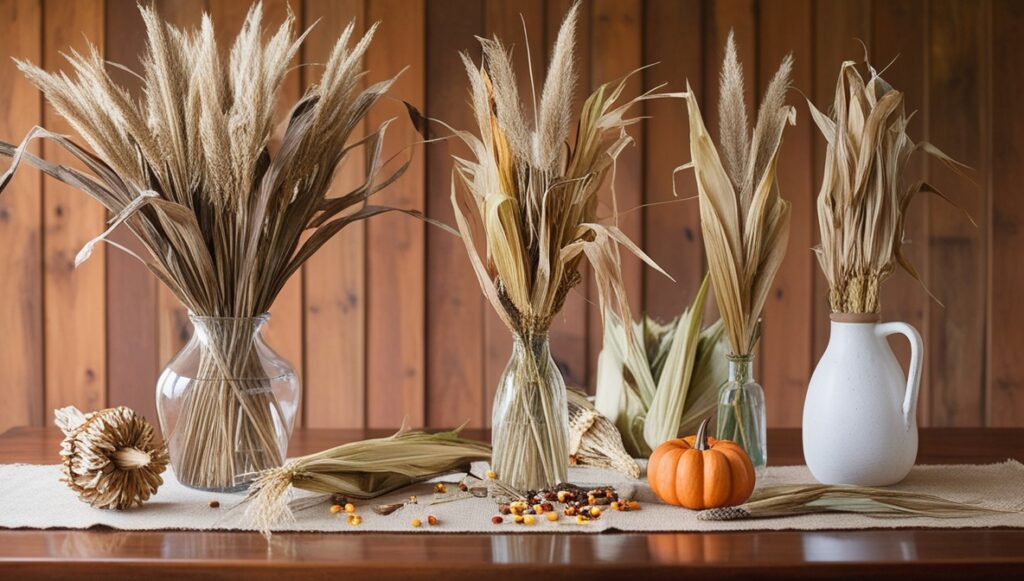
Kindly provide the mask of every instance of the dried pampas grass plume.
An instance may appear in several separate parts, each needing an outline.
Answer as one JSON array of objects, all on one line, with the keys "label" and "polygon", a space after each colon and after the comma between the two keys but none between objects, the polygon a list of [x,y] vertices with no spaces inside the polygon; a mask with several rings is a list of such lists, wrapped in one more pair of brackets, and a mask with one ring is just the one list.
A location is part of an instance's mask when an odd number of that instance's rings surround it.
[{"label": "dried pampas grass plume", "polygon": [[76,492],[81,500],[97,508],[119,510],[141,505],[153,495],[163,482],[161,475],[169,461],[166,445],[156,439],[153,426],[145,419],[126,407],[111,408],[83,415],[75,406],[55,410],[55,424],[65,433],[61,453],[63,460],[63,482]]}]

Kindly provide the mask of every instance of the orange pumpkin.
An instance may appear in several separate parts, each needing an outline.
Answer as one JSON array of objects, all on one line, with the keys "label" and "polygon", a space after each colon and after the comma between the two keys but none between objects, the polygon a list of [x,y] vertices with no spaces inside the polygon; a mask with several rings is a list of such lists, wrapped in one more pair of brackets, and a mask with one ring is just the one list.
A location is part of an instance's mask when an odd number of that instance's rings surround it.
[{"label": "orange pumpkin", "polygon": [[658,446],[650,458],[647,470],[649,484],[657,496],[666,503],[696,510],[740,505],[749,498],[754,489],[755,474],[752,462],[740,446],[731,441],[714,439],[707,436],[707,418],[700,426],[696,435],[668,441]]}]

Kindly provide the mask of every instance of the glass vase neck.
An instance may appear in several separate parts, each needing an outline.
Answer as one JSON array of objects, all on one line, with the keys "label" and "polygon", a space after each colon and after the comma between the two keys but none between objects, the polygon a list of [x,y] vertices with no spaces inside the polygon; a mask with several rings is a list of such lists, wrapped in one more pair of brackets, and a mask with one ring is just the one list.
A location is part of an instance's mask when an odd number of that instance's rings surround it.
[{"label": "glass vase neck", "polygon": [[513,335],[514,340],[513,347],[514,351],[520,351],[528,349],[536,354],[542,354],[549,351],[549,339],[547,334],[535,334],[523,335],[515,332]]},{"label": "glass vase neck", "polygon": [[728,370],[730,382],[746,383],[754,381],[753,372],[753,361],[754,357],[752,354],[744,355],[734,355],[731,354],[727,356],[729,364]]},{"label": "glass vase neck", "polygon": [[254,335],[258,333],[270,318],[269,312],[251,317],[235,317],[201,316],[189,312],[189,319],[194,327],[196,335],[204,338],[212,334],[229,334],[245,333]]}]

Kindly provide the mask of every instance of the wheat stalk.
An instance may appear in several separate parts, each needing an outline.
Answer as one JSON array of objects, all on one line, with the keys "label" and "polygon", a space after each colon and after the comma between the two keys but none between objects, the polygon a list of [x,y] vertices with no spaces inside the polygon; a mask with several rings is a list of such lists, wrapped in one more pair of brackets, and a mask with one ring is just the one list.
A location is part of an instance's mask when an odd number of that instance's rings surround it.
[{"label": "wheat stalk", "polygon": [[[382,176],[382,147],[387,121],[365,137],[352,138],[370,108],[391,87],[393,78],[360,89],[366,74],[361,63],[377,26],[356,41],[354,24],[349,24],[336,42],[319,80],[293,107],[278,148],[272,150],[270,141],[279,89],[306,33],[296,34],[296,19],[291,13],[274,33],[263,39],[262,7],[254,4],[226,59],[220,57],[211,19],[205,14],[198,29],[179,29],[161,20],[153,8],[140,6],[148,40],[139,75],[144,87],[138,100],[111,79],[97,47],[67,55],[71,73],[49,73],[23,60],[16,64],[91,148],[93,154],[66,137],[35,127],[18,147],[0,143],[0,153],[14,157],[12,167],[0,182],[2,188],[22,160],[81,190],[103,204],[112,216],[110,228],[87,244],[76,258],[76,265],[87,259],[95,246],[120,224],[128,227],[148,251],[148,256],[133,255],[144,263],[195,316],[247,321],[218,329],[209,342],[199,374],[209,387],[189,395],[179,428],[185,465],[176,467],[184,483],[205,488],[230,488],[239,473],[280,465],[284,453],[277,445],[273,416],[276,403],[266,388],[268,377],[252,356],[253,319],[267,312],[289,277],[319,248],[346,225],[392,209],[366,204],[369,197],[401,176],[409,161]],[[347,193],[329,197],[336,166],[355,148],[366,149],[366,180]],[[43,160],[26,152],[29,141],[48,138],[83,163],[89,173]]]},{"label": "wheat stalk", "polygon": [[[507,409],[519,410],[521,422],[495,426],[495,469],[503,480],[524,489],[553,485],[566,477],[566,437],[553,432],[566,430],[564,386],[545,349],[535,349],[537,338],[545,338],[552,319],[561,308],[570,289],[580,281],[579,265],[585,256],[596,269],[603,302],[621,293],[621,276],[605,267],[610,247],[622,245],[654,265],[614,224],[598,222],[598,192],[621,150],[632,142],[625,129],[638,119],[625,117],[627,111],[642,100],[665,96],[652,92],[628,100],[622,97],[628,77],[601,86],[584,102],[575,139],[570,141],[573,90],[576,82],[575,29],[579,8],[576,3],[566,15],[553,48],[539,103],[535,102],[536,120],[532,123],[525,117],[509,51],[498,38],[480,39],[484,59],[479,67],[464,53],[462,57],[471,84],[470,100],[479,133],[453,130],[471,151],[467,158],[456,158],[452,197],[456,220],[481,288],[503,322],[524,343],[524,361],[510,369],[514,400]],[[478,249],[473,231],[483,231],[483,247]]]},{"label": "wheat stalk", "polygon": [[880,309],[879,286],[900,266],[920,282],[919,274],[903,253],[906,212],[912,199],[920,192],[926,191],[943,195],[925,181],[905,184],[905,173],[910,157],[917,151],[924,151],[960,174],[963,167],[927,142],[914,143],[906,132],[910,117],[905,112],[903,93],[893,88],[868,63],[869,77],[866,83],[853,61],[846,61],[840,68],[831,115],[825,115],[808,100],[813,119],[827,142],[823,179],[818,197],[818,219],[821,241],[814,251],[830,285],[829,300],[832,311],[838,313],[878,313]]}]

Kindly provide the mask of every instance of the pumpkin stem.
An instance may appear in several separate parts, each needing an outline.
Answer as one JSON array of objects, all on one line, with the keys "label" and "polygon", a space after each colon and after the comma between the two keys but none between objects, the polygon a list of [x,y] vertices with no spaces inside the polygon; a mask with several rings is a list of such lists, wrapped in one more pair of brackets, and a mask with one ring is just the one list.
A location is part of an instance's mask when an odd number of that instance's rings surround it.
[{"label": "pumpkin stem", "polygon": [[698,429],[694,441],[694,448],[701,451],[709,449],[707,438],[707,427],[711,418],[709,417],[703,420]]}]

